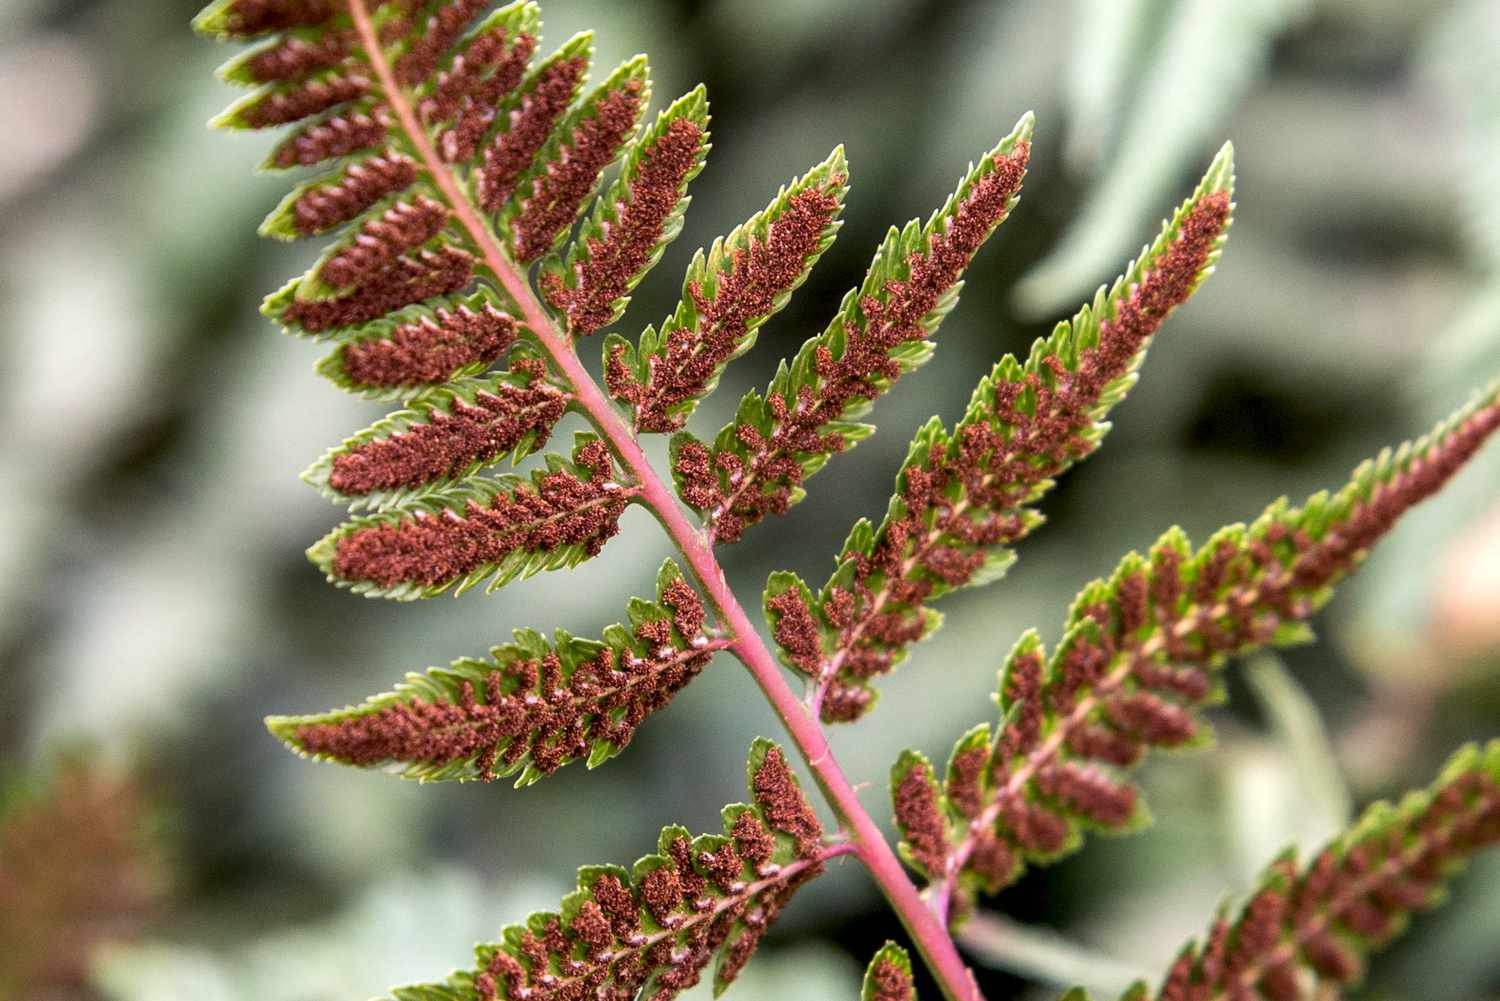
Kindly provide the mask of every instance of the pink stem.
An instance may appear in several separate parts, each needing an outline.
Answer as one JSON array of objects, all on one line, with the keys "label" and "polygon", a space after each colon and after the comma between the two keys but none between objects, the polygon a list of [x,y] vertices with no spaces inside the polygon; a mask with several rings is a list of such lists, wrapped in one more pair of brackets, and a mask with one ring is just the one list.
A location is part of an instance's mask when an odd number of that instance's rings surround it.
[{"label": "pink stem", "polygon": [[929,966],[947,1001],[984,1001],[943,922],[927,906],[870,814],[866,811],[832,753],[818,720],[808,714],[732,591],[705,535],[691,523],[672,491],[650,463],[630,429],[583,366],[569,338],[561,333],[533,292],[525,274],[512,263],[437,154],[399,86],[380,45],[365,0],[350,0],[350,12],[370,62],[409,140],[494,275],[520,310],[525,323],[573,387],[580,407],[638,481],[641,499],[659,520],[736,639],[730,647],[750,671],[772,705],[838,817],[850,830],[854,853],[869,870]]}]

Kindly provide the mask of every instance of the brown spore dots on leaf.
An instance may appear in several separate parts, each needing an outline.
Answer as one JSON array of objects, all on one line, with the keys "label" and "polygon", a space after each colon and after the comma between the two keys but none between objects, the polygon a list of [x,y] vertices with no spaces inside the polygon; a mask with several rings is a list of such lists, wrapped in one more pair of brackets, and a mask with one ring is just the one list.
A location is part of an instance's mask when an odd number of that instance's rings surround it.
[{"label": "brown spore dots on leaf", "polygon": [[930,769],[924,763],[913,763],[905,772],[894,791],[895,815],[914,859],[935,879],[945,872],[948,858],[951,849],[941,805],[932,786]]},{"label": "brown spore dots on leaf", "polygon": [[463,290],[469,283],[474,273],[474,259],[468,252],[450,246],[442,246],[434,250],[424,250],[398,258],[369,283],[358,287],[353,292],[336,298],[313,300],[295,299],[281,314],[281,322],[314,333],[370,322],[409,305]]},{"label": "brown spore dots on leaf", "polygon": [[472,365],[492,363],[500,359],[517,339],[516,320],[490,304],[475,310],[467,306],[437,310],[432,317],[424,317],[396,326],[388,336],[347,342],[340,350],[343,373],[354,385],[376,388],[434,385],[448,381],[460,370]]},{"label": "brown spore dots on leaf", "polygon": [[530,167],[571,100],[573,94],[587,67],[587,61],[579,56],[555,61],[545,67],[534,85],[522,96],[520,104],[510,115],[509,127],[500,132],[486,150],[479,183],[481,206],[488,212],[497,212],[510,197],[519,178]]},{"label": "brown spore dots on leaf", "polygon": [[547,553],[566,546],[579,546],[589,555],[596,554],[618,529],[618,520],[628,502],[628,496],[609,480],[611,465],[607,456],[585,445],[576,458],[586,472],[582,476],[563,470],[543,475],[535,486],[500,491],[486,504],[467,500],[462,511],[446,510],[436,514],[421,513],[355,528],[338,537],[331,565],[333,575],[349,582],[366,581],[388,589],[402,583],[441,588],[484,567],[497,564],[513,552]]},{"label": "brown spore dots on leaf", "polygon": [[360,110],[360,104],[351,108],[311,122],[301,127],[276,147],[271,156],[274,166],[285,169],[297,166],[311,166],[327,160],[382,146],[386,140],[389,129],[384,108],[377,107],[369,110]]},{"label": "brown spore dots on leaf", "polygon": [[733,251],[729,270],[714,277],[711,290],[695,280],[687,289],[697,317],[694,325],[673,328],[644,385],[622,370],[615,373],[612,395],[636,407],[638,427],[649,432],[667,432],[680,428],[686,420],[672,410],[682,403],[702,395],[718,370],[738,351],[752,324],[774,310],[777,299],[791,289],[805,272],[810,258],[816,254],[840,204],[838,193],[846,178],[838,175],[822,185],[795,192],[769,225],[764,239],[751,234],[745,247]]},{"label": "brown spore dots on leaf", "polygon": [[387,149],[377,155],[350,165],[340,179],[333,183],[311,187],[298,196],[293,206],[293,224],[300,235],[307,236],[325,232],[352,220],[387,196],[403,191],[414,183],[416,178],[416,164],[411,158]]},{"label": "brown spore dots on leaf", "polygon": [[541,379],[527,386],[503,384],[475,393],[472,403],[455,396],[445,410],[434,407],[421,421],[404,430],[351,447],[332,459],[327,484],[338,493],[356,498],[376,491],[418,487],[461,476],[477,464],[490,462],[510,452],[530,438],[532,449],[543,447],[551,431],[567,407],[567,396]]},{"label": "brown spore dots on leaf", "polygon": [[870,971],[870,980],[873,986],[873,993],[869,1001],[915,1001],[915,990],[911,974],[895,961],[885,956],[880,956],[875,962]]},{"label": "brown spore dots on leaf", "polygon": [[752,784],[756,801],[773,827],[793,836],[797,844],[798,855],[805,859],[818,858],[822,848],[823,830],[822,825],[801,791],[789,766],[779,748],[769,747],[759,768],[755,771]]},{"label": "brown spore dots on leaf", "polygon": [[588,115],[578,122],[564,145],[562,154],[533,180],[531,191],[522,193],[521,209],[512,223],[513,237],[512,246],[518,261],[528,264],[549,250],[560,233],[572,224],[603,170],[614,158],[636,121],[643,99],[644,84],[638,79],[631,79],[618,88],[602,96]]},{"label": "brown spore dots on leaf", "polygon": [[571,283],[550,272],[542,278],[542,288],[549,303],[566,314],[568,328],[573,334],[586,335],[603,327],[614,319],[615,305],[648,264],[682,195],[681,188],[698,159],[705,133],[697,123],[685,118],[676,118],[640,158],[639,168],[629,184],[626,196],[616,207],[617,215],[602,236],[589,237],[586,257],[577,265]]}]

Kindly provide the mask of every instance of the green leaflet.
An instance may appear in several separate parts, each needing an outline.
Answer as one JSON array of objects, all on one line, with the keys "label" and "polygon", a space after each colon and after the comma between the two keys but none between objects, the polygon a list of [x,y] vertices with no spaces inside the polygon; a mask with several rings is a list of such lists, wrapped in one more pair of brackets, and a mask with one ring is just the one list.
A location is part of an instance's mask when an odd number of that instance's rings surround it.
[{"label": "green leaflet", "polygon": [[509,458],[513,465],[542,447],[569,404],[570,397],[549,383],[540,373],[508,371],[481,377],[455,380],[359,432],[327,452],[301,476],[333,502],[349,504],[350,509],[391,510],[460,485],[484,467]]},{"label": "green leaflet", "polygon": [[[1380,801],[1367,809],[1356,824],[1301,867],[1290,848],[1269,865],[1244,907],[1232,918],[1222,909],[1211,924],[1205,943],[1189,943],[1181,952],[1156,993],[1140,982],[1123,994],[1122,1001],[1188,997],[1214,999],[1241,996],[1304,996],[1293,990],[1306,979],[1333,990],[1359,982],[1366,956],[1385,947],[1405,930],[1411,916],[1441,903],[1446,882],[1460,871],[1471,856],[1500,842],[1500,740],[1459,749],[1428,789],[1408,794],[1395,804]],[[1074,988],[1063,1001],[1088,1001],[1087,992]]]},{"label": "green leaflet", "polygon": [[360,595],[406,601],[432,597],[450,590],[457,596],[485,582],[489,591],[545,570],[569,569],[592,557],[616,531],[618,519],[633,495],[612,480],[608,452],[594,434],[579,433],[571,461],[549,452],[544,466],[528,478],[512,475],[470,479],[443,492],[434,492],[407,502],[404,510],[351,518],[308,549],[308,557],[335,584]]},{"label": "green leaflet", "polygon": [[[577,889],[564,898],[558,912],[532,914],[524,923],[505,927],[498,941],[477,946],[475,967],[451,974],[444,982],[397,988],[390,993],[393,1001],[467,1001],[496,996],[497,985],[512,998],[544,985],[551,990],[607,986],[619,996],[671,998],[696,983],[711,962],[716,990],[722,993],[752,954],[761,935],[796,890],[823,870],[821,851],[814,845],[812,852],[785,822],[787,812],[811,814],[779,747],[761,738],[751,749],[749,788],[753,802],[723,809],[723,834],[692,836],[685,827],[671,826],[661,831],[656,850],[630,866],[586,866],[579,870]],[[773,794],[765,779],[775,778]]]},{"label": "green leaflet", "polygon": [[[1007,354],[978,385],[965,412],[951,433],[934,417],[914,437],[880,528],[864,518],[855,523],[837,559],[837,568],[812,605],[828,654],[809,673],[834,690],[825,720],[850,720],[866,712],[875,694],[871,680],[903,662],[913,641],[929,636],[940,624],[929,603],[958,588],[983,585],[1001,577],[1016,558],[1012,545],[1043,522],[1033,505],[1051,488],[1056,477],[1096,448],[1110,427],[1104,418],[1133,385],[1151,339],[1172,306],[1189,297],[1214,269],[1231,221],[1227,201],[1215,208],[1208,231],[1198,231],[1209,198],[1232,198],[1234,153],[1225,145],[1193,193],[1163,225],[1158,236],[1110,287],[1101,286],[1091,303],[1035,343],[1025,364]],[[894,641],[871,627],[880,620],[908,625]],[[1172,276],[1190,266],[1193,280],[1169,286]],[[1165,307],[1139,319],[1146,301]]]},{"label": "green leaflet", "polygon": [[369,399],[418,401],[447,383],[478,375],[508,354],[514,366],[544,359],[534,341],[517,341],[526,332],[511,315],[509,303],[487,285],[468,295],[443,297],[402,310],[348,332],[331,352],[317,363],[316,370],[340,389]]},{"label": "green leaflet", "polygon": [[862,984],[861,1001],[918,1001],[913,983],[911,959],[907,951],[889,940],[875,955],[867,968]]},{"label": "green leaflet", "polygon": [[835,238],[847,190],[848,169],[841,146],[820,164],[780,189],[770,204],[693,256],[683,280],[683,294],[676,309],[658,328],[647,326],[636,345],[614,333],[604,343],[606,379],[612,396],[632,409],[638,431],[666,432],[681,427],[703,399],[713,392],[727,364],[753,347],[759,328],[784,307]]},{"label": "green leaflet", "polygon": [[591,770],[621,752],[641,722],[696,676],[721,646],[704,629],[702,603],[686,582],[677,564],[667,559],[657,575],[656,600],[632,599],[626,622],[605,628],[601,641],[579,638],[559,629],[550,641],[535,630],[517,630],[511,643],[492,648],[487,658],[464,658],[423,673],[411,673],[391,692],[371,697],[363,704],[325,713],[267,719],[268,729],[296,752],[312,759],[395,771],[403,777],[426,781],[485,780],[516,775],[516,787],[527,786],[575,760],[585,760]]},{"label": "green leaflet", "polygon": [[1333,590],[1409,507],[1434,493],[1500,425],[1499,382],[1426,435],[1361,465],[1339,492],[1316,494],[1299,508],[1277,500],[1253,524],[1226,526],[1196,550],[1178,528],[1167,532],[1146,556],[1128,554],[1111,577],[1085,585],[1070,611],[1061,640],[1049,657],[1036,632],[1024,634],[1006,660],[999,686],[1000,727],[972,729],[952,752],[938,815],[912,827],[929,833],[949,824],[956,834],[946,846],[909,839],[903,852],[925,867],[925,858],[945,853],[959,878],[945,888],[962,909],[977,890],[993,894],[1019,876],[1027,863],[1047,863],[1080,847],[1085,830],[1118,833],[1139,829],[1149,819],[1137,789],[1122,776],[1152,748],[1183,749],[1205,745],[1213,736],[1198,711],[1224,697],[1217,673],[1230,657],[1261,647],[1303,643],[1312,635],[1305,622],[1332,597]]},{"label": "green leaflet", "polygon": [[[1016,200],[1034,120],[1028,115],[966,175],[952,196],[924,225],[914,220],[903,229],[892,228],[874,258],[862,286],[849,292],[826,330],[805,343],[790,363],[784,361],[764,394],[752,391],[743,398],[734,419],[713,440],[711,469],[718,482],[707,488],[709,495],[689,491],[683,498],[709,521],[717,538],[733,542],[750,525],[797,502],[805,494],[800,484],[819,469],[833,453],[853,446],[874,430],[856,422],[900,375],[921,365],[932,354],[931,336],[957,301],[963,266],[1006,216]],[[690,436],[673,445],[675,453],[694,440]],[[981,205],[985,193],[1000,196]]]},{"label": "green leaflet", "polygon": [[[587,333],[615,323],[628,305],[630,292],[659,261],[667,246],[679,235],[690,199],[686,192],[689,184],[702,171],[709,148],[707,89],[700,85],[660,112],[655,123],[632,143],[619,177],[598,200],[573,241],[564,261],[550,257],[543,265],[539,281],[544,289],[555,288],[572,304],[565,307],[570,331]],[[669,192],[654,191],[653,155],[673,151],[679,127],[694,150]],[[628,264],[626,276],[608,273]],[[641,213],[647,214],[650,227],[642,227]],[[630,246],[645,239],[647,246]]]}]

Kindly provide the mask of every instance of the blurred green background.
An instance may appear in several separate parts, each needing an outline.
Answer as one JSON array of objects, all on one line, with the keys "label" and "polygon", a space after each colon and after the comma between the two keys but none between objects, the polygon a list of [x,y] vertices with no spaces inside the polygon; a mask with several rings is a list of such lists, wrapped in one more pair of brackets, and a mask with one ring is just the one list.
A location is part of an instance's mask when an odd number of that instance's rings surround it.
[{"label": "blurred green background", "polygon": [[[667,821],[714,828],[719,807],[742,796],[743,753],[754,735],[780,733],[747,674],[723,659],[642,730],[627,755],[594,773],[570,768],[538,787],[419,785],[295,759],[263,731],[261,716],[357,702],[414,669],[485,650],[520,625],[590,634],[648,589],[665,547],[649,516],[635,510],[600,560],[485,596],[401,606],[364,601],[325,585],[301,552],[341,516],[296,477],[325,448],[381,413],[316,379],[317,346],[278,335],[255,307],[312,253],[257,241],[253,230],[286,181],[250,173],[270,140],[204,129],[232,95],[211,73],[230,53],[190,34],[191,0],[3,0],[0,10],[0,639],[0,769],[14,789],[44,778],[63,748],[109,776],[130,776],[158,877],[128,913],[85,936],[89,908],[0,914],[0,991],[32,999],[351,1001],[467,963],[469,944],[565,892],[577,864],[634,859]],[[901,383],[874,413],[880,433],[814,480],[805,504],[722,554],[736,586],[752,604],[769,570],[788,567],[821,581],[852,519],[881,511],[911,432],[931,412],[956,417],[979,373],[1004,351],[1019,352],[1125,264],[1228,137],[1239,151],[1238,219],[1218,274],[1171,323],[1106,446],[1046,500],[1048,520],[1005,582],[946,602],[947,627],[885,685],[881,708],[834,744],[878,816],[888,764],[908,744],[942,757],[959,732],[991,718],[996,669],[1021,629],[1036,624],[1052,640],[1076,589],[1177,522],[1198,539],[1276,498],[1339,484],[1357,460],[1422,429],[1500,371],[1500,3],[1493,0],[716,0],[555,0],[542,4],[550,42],[596,27],[601,65],[647,50],[662,96],[709,84],[715,143],[683,235],[639,292],[622,328],[630,334],[671,309],[690,253],[765,203],[777,185],[847,143],[854,186],[841,240],[694,422],[701,434],[830,315],[888,225],[932,210],[964,167],[1031,108],[1040,119],[1022,205],[975,266],[933,364]],[[1145,836],[1106,842],[1005,892],[968,937],[991,999],[1055,995],[1047,980],[1076,976],[1105,987],[1138,970],[1151,975],[1288,840],[1312,849],[1364,801],[1423,782],[1458,742],[1500,734],[1500,450],[1492,448],[1440,499],[1410,518],[1318,622],[1322,644],[1234,671],[1217,751],[1154,761],[1143,776],[1159,824]],[[862,962],[897,927],[861,870],[847,865],[801,894],[735,992],[738,998],[854,998]],[[1500,859],[1489,858],[1460,882],[1452,902],[1376,963],[1358,998],[1445,1001],[1500,998]],[[18,942],[44,918],[57,922],[63,968],[26,982]]]}]

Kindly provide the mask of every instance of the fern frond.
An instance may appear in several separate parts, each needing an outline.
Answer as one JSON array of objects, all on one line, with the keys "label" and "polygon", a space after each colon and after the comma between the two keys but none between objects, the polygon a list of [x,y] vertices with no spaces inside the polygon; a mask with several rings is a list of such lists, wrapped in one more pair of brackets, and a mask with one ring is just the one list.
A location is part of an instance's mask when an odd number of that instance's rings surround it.
[{"label": "fern frond", "polygon": [[1137,984],[1121,1001],[1238,1001],[1242,999],[1308,1001],[1360,981],[1366,956],[1388,944],[1405,930],[1412,915],[1441,904],[1445,884],[1478,852],[1500,843],[1500,740],[1467,746],[1454,755],[1430,789],[1406,795],[1398,804],[1378,803],[1366,810],[1355,826],[1300,867],[1294,851],[1285,852],[1264,872],[1258,889],[1235,917],[1217,916],[1203,944],[1191,943],[1181,952],[1157,993]]},{"label": "fern frond", "polygon": [[540,359],[492,376],[453,381],[413,404],[412,408],[394,413],[328,451],[302,477],[335,502],[350,504],[350,509],[399,507],[463,482],[480,469],[509,456],[516,461],[545,446],[553,428],[566,410],[571,397],[546,379]]},{"label": "fern frond", "polygon": [[394,1001],[516,1001],[523,998],[646,997],[666,1001],[697,984],[710,963],[718,991],[731,983],[755,951],[763,934],[796,891],[824,870],[826,859],[837,852],[823,847],[821,827],[779,748],[762,738],[752,746],[747,776],[752,803],[725,807],[723,834],[694,837],[678,825],[662,830],[656,852],[640,859],[628,870],[617,865],[580,868],[577,890],[564,899],[559,912],[532,914],[524,924],[504,928],[498,942],[477,947],[475,968],[454,973],[444,982],[399,988],[390,993]]},{"label": "fern frond", "polygon": [[470,480],[445,492],[430,493],[406,504],[408,509],[354,518],[331,532],[307,551],[310,559],[337,585],[366,596],[408,600],[435,596],[453,587],[458,594],[488,580],[490,590],[539,571],[571,568],[597,554],[618,529],[618,520],[637,491],[614,481],[614,463],[606,446],[592,434],[579,434],[571,462],[549,453],[545,470],[537,470],[529,480],[514,476]]},{"label": "fern frond", "polygon": [[[680,227],[683,185],[702,166],[707,107],[700,89],[672,107],[638,141],[608,205],[599,205],[566,263],[553,255],[591,198],[602,174],[634,136],[651,94],[644,57],[632,58],[581,99],[592,51],[591,36],[581,34],[530,70],[539,43],[540,9],[530,1],[510,3],[484,16],[485,0],[215,0],[194,22],[200,31],[228,39],[270,38],[231,61],[221,72],[226,81],[256,87],[215,121],[227,128],[291,127],[267,161],[275,169],[344,161],[294,190],[262,225],[262,233],[284,239],[332,233],[333,239],[309,270],[266,299],[263,311],[288,330],[338,342],[318,369],[342,388],[378,399],[408,398],[408,406],[332,450],[310,469],[307,479],[335,500],[386,512],[349,522],[309,551],[331,578],[364,594],[411,598],[574,563],[598,551],[631,494],[612,480],[611,459],[602,443],[582,444],[574,465],[554,457],[535,481],[471,479],[482,466],[541,448],[573,394],[550,377],[498,276],[508,250],[523,266],[537,261],[572,299],[554,301],[580,330],[581,317],[614,319],[629,289]],[[479,377],[514,349],[510,370]]]},{"label": "fern frond", "polygon": [[701,400],[714,390],[727,363],[751,348],[759,328],[787,303],[836,236],[847,187],[847,168],[841,147],[822,163],[781,190],[767,207],[693,257],[684,280],[682,300],[659,329],[647,327],[636,346],[616,334],[607,339],[604,350],[607,387],[612,397],[631,408],[637,430],[660,433],[680,429]]},{"label": "fern frond", "polygon": [[1233,150],[1226,144],[1197,188],[1113,286],[1099,288],[1093,302],[1036,344],[1024,365],[1008,354],[978,386],[965,413],[951,433],[935,418],[917,434],[897,479],[897,491],[878,530],[864,519],[856,523],[837,560],[838,568],[816,599],[803,609],[788,606],[806,599],[773,589],[770,619],[785,661],[811,678],[821,718],[828,722],[856,720],[872,706],[876,693],[870,681],[899,665],[911,645],[931,634],[941,621],[928,605],[954,589],[995,581],[1016,558],[1010,546],[1042,522],[1033,505],[1071,465],[1092,453],[1110,427],[1103,418],[1133,385],[1151,339],[1171,311],[1186,300],[1214,269],[1232,218]]},{"label": "fern frond", "polygon": [[709,148],[708,101],[701,85],[661,112],[655,124],[633,144],[619,179],[599,200],[574,242],[565,262],[551,262],[538,279],[547,301],[565,315],[568,330],[577,336],[592,333],[618,320],[629,301],[629,293],[659,260],[666,247],[681,231],[683,216],[690,201],[686,188],[702,169]]},{"label": "fern frond", "polygon": [[704,606],[675,563],[667,559],[657,576],[656,601],[632,600],[627,623],[606,627],[601,641],[585,640],[559,630],[551,641],[533,630],[517,630],[512,643],[493,648],[488,658],[464,658],[442,668],[412,674],[392,692],[370,698],[361,705],[320,714],[268,719],[268,729],[296,752],[316,759],[363,767],[385,767],[417,780],[491,780],[516,774],[517,787],[528,785],[574,761],[586,760],[591,769],[622,752],[646,717],[661,709],[729,643],[706,628]]},{"label": "fern frond", "polygon": [[918,1001],[913,981],[911,960],[907,951],[894,943],[888,941],[875,955],[868,966],[862,983],[861,1001]]},{"label": "fern frond", "polygon": [[1425,437],[1363,464],[1340,492],[1314,495],[1300,508],[1278,501],[1250,526],[1230,525],[1195,551],[1181,530],[1168,531],[1147,556],[1130,553],[1110,578],[1086,585],[1068,617],[1061,642],[1049,658],[1035,631],[1020,638],[1000,675],[998,732],[982,725],[964,736],[952,753],[940,798],[931,794],[932,768],[917,756],[906,755],[892,791],[906,840],[905,854],[930,878],[938,901],[966,906],[975,890],[993,893],[1017,878],[1028,862],[1048,863],[1080,846],[1085,831],[1125,832],[1147,820],[1137,789],[1121,775],[1151,748],[1182,748],[1202,744],[1212,736],[1196,710],[1222,697],[1216,674],[1229,656],[1264,646],[1298,643],[1310,635],[1305,621],[1332,597],[1334,585],[1351,572],[1404,512],[1442,487],[1500,425],[1500,382]]},{"label": "fern frond", "polygon": [[963,178],[955,194],[923,226],[915,219],[900,231],[893,227],[875,257],[861,287],[847,294],[836,316],[824,332],[808,340],[790,363],[783,362],[765,393],[753,391],[742,399],[734,421],[720,431],[711,446],[683,433],[673,443],[674,473],[684,500],[704,517],[713,539],[732,542],[768,515],[782,513],[804,496],[803,482],[835,455],[868,436],[873,429],[856,421],[902,374],[919,366],[932,354],[931,336],[956,303],[964,269],[1015,204],[1028,159],[1033,120],[1029,114]]}]

